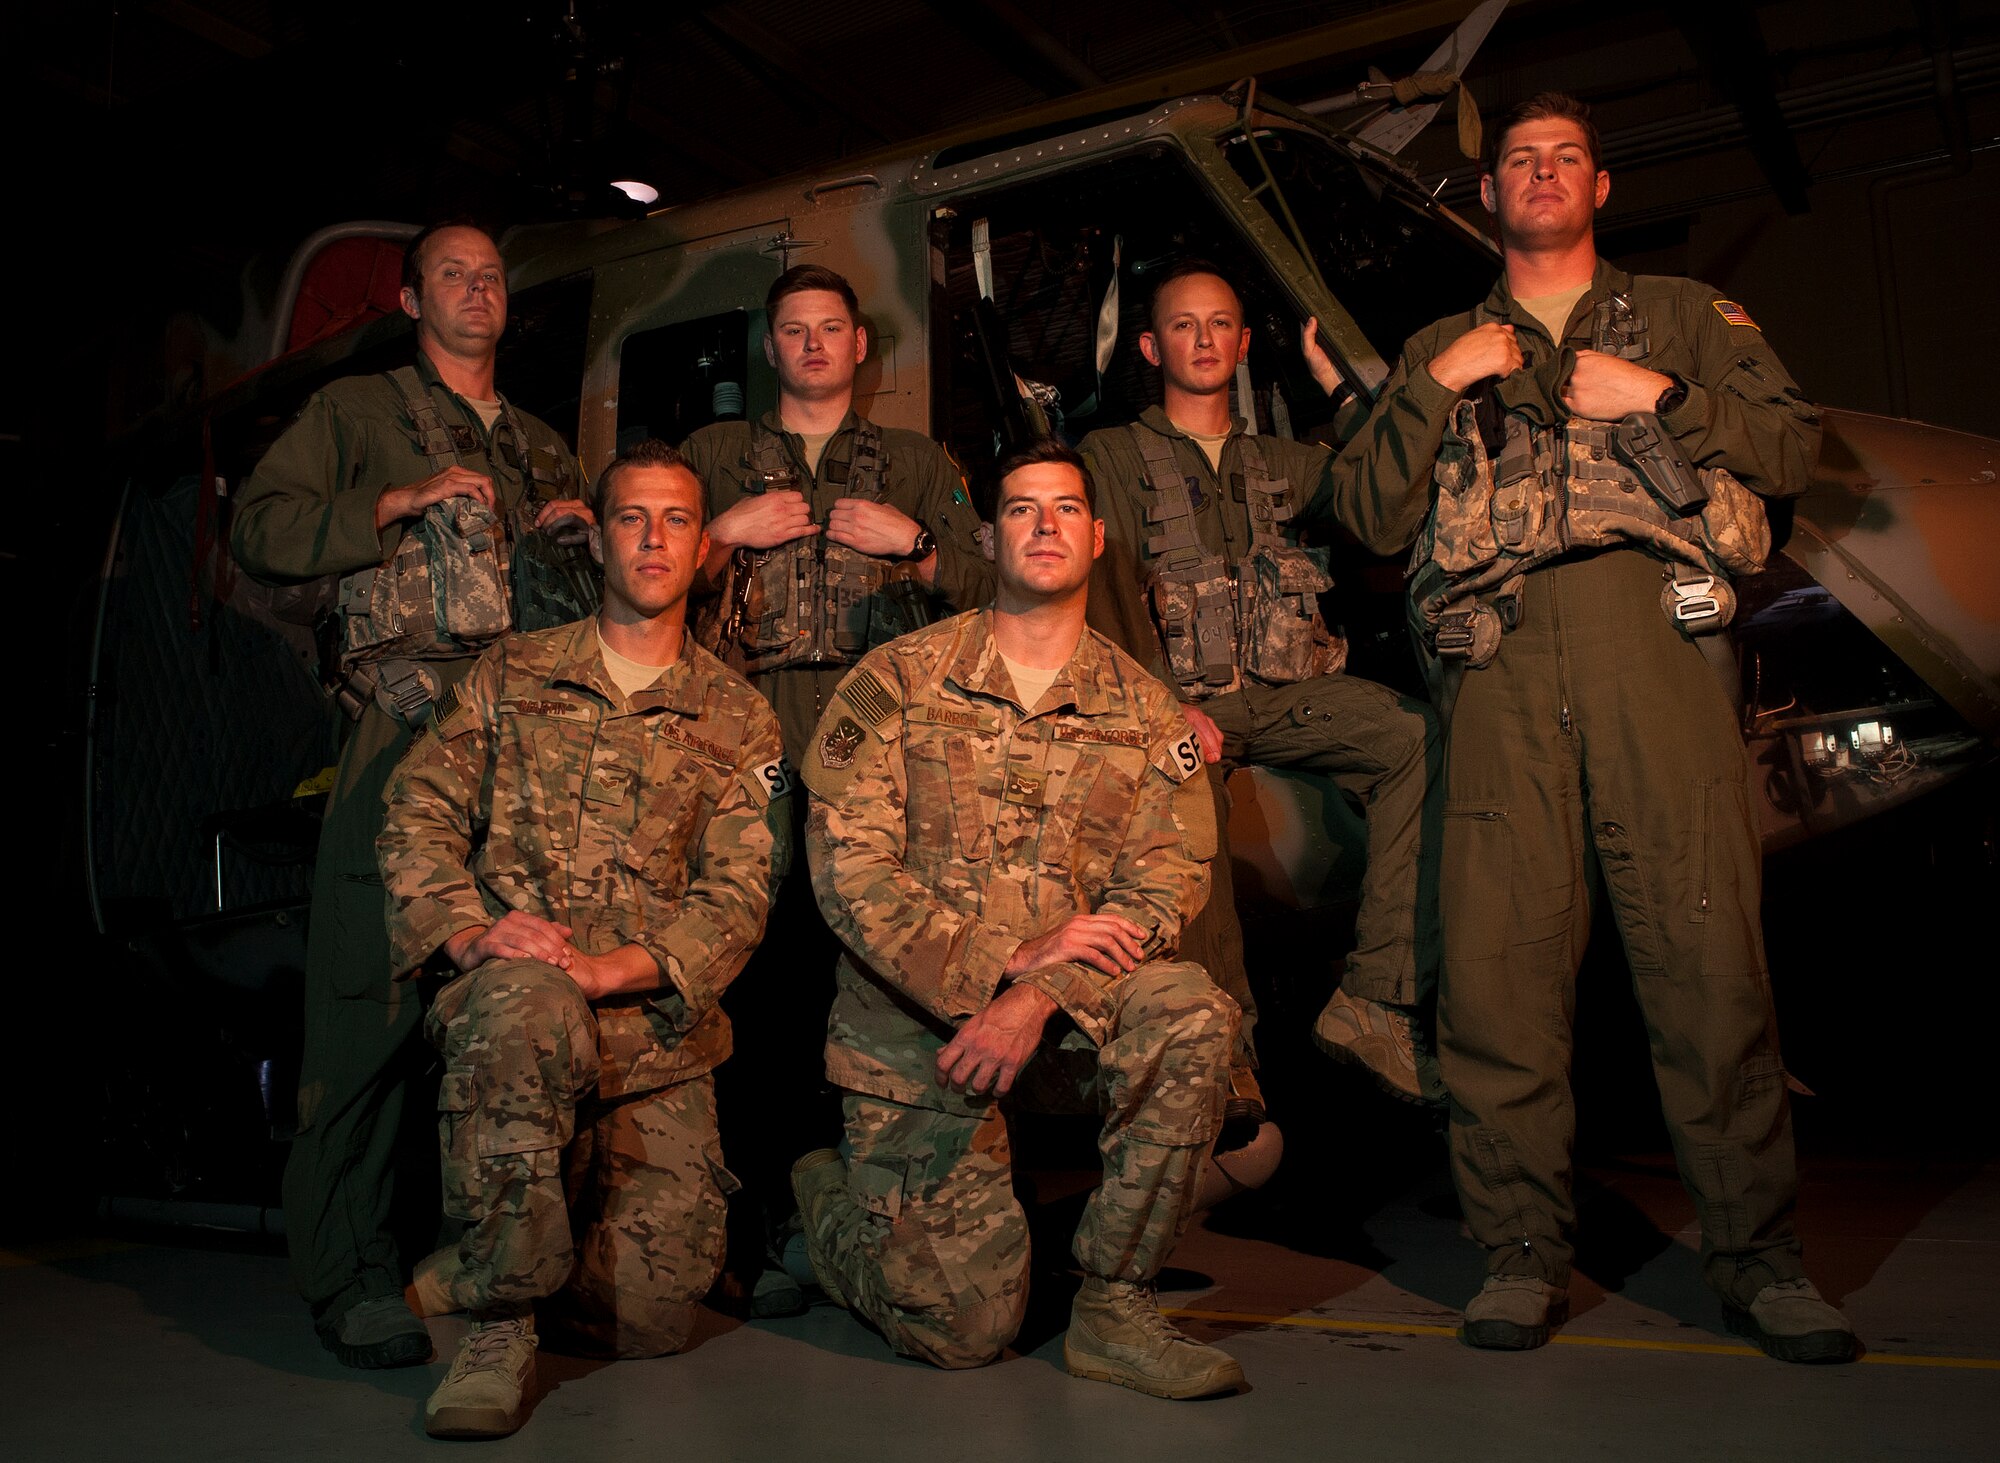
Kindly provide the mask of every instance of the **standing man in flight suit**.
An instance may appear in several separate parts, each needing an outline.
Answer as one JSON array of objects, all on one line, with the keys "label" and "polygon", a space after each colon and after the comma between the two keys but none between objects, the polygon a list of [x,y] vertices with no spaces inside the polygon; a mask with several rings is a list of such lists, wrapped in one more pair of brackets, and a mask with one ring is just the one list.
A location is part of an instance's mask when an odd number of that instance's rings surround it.
[{"label": "standing man in flight suit", "polygon": [[512,627],[536,628],[584,615],[595,604],[595,576],[580,570],[565,597],[516,604],[516,572],[532,560],[559,561],[592,523],[571,449],[550,427],[498,395],[494,359],[508,317],[505,266],[491,237],[476,226],[444,223],[420,232],[405,250],[401,307],[417,326],[415,362],[386,374],[344,378],[315,394],[262,460],[238,498],[231,547],[246,571],[268,584],[326,584],[340,646],[338,699],[353,718],[323,817],[311,903],[298,1124],[283,1183],[293,1280],[310,1305],[321,1340],[346,1365],[368,1368],[418,1364],[430,1356],[429,1336],[402,1296],[408,1268],[390,1232],[396,1150],[409,1085],[424,1059],[415,987],[393,982],[373,845],[382,824],[382,792],[398,759],[481,648]]},{"label": "standing man in flight suit", "polygon": [[[1333,521],[1326,446],[1251,433],[1230,410],[1230,389],[1251,342],[1241,302],[1231,284],[1204,260],[1182,260],[1169,268],[1156,285],[1140,350],[1160,372],[1163,401],[1132,424],[1096,430],[1081,444],[1102,494],[1107,543],[1089,598],[1091,623],[1177,691],[1209,763],[1283,766],[1324,774],[1365,809],[1368,840],[1354,946],[1338,988],[1314,1026],[1315,1041],[1333,1057],[1361,1064],[1384,1090],[1406,1101],[1436,1103],[1442,1098],[1425,1026],[1437,974],[1436,863],[1435,793],[1443,758],[1430,708],[1368,681],[1341,674],[1346,648],[1319,616],[1318,594],[1331,587],[1324,550],[1302,547],[1302,530]],[[1212,900],[1183,944],[1239,1001],[1247,1002],[1240,923],[1225,895]]]},{"label": "standing man in flight suit", "polygon": [[1196,742],[1168,691],[1084,623],[1091,564],[1104,545],[1088,471],[1074,451],[1051,439],[1000,463],[995,532],[998,592],[991,608],[957,616],[872,653],[840,684],[800,773],[812,795],[807,844],[822,909],[845,945],[826,1042],[826,1069],[845,1091],[844,1145],[806,1154],[793,1169],[808,1257],[827,1295],[877,1327],[898,1351],[950,1369],[984,1365],[1014,1338],[1025,1313],[1029,1264],[1027,1220],[1014,1194],[1004,1097],[1102,1114],[1103,1181],[1088,1202],[1073,1248],[1084,1274],[1063,1348],[1071,1373],[1174,1399],[1240,1389],[1244,1374],[1229,1355],[1180,1335],[1160,1313],[1152,1286],[1194,1208],[1199,1171],[1219,1127],[1238,1010],[1198,965],[1171,959],[1180,929],[1205,895],[1215,827]]},{"label": "standing man in flight suit", "polygon": [[[983,605],[992,593],[992,567],[978,540],[979,523],[957,468],[937,444],[913,431],[879,427],[854,412],[855,377],[870,348],[854,291],[843,275],[819,266],[797,266],[783,273],[767,292],[764,354],[777,373],[778,405],[758,422],[719,422],[693,433],[682,449],[707,486],[713,513],[706,581],[722,602],[704,616],[709,645],[771,701],[795,764],[845,670],[870,649],[929,622],[935,601],[960,610]],[[837,1102],[816,1076],[837,947],[815,905],[802,860],[777,898],[768,936],[730,1010],[744,1036],[742,1055],[722,1077],[730,1158],[745,1180],[745,1192],[732,1213],[732,1272],[753,1285],[752,1315],[788,1314],[803,1308],[803,1296],[774,1260],[759,1271],[741,1262],[779,1243],[775,1230],[791,1211],[788,1170],[797,1151],[838,1133]]]},{"label": "standing man in flight suit", "polygon": [[1587,107],[1547,93],[1518,106],[1492,128],[1480,195],[1498,223],[1505,272],[1483,305],[1413,336],[1369,421],[1335,466],[1343,521],[1378,553],[1418,543],[1411,588],[1414,619],[1431,648],[1448,732],[1440,1028],[1454,1176],[1470,1232],[1488,1251],[1488,1279],[1465,1309],[1463,1338],[1475,1347],[1540,1347],[1565,1317],[1573,1248],[1571,1051],[1576,980],[1601,879],[1625,945],[1680,1172],[1698,1208],[1704,1269],[1732,1326],[1784,1361],[1848,1361],[1858,1352],[1850,1326],[1805,1278],[1792,1217],[1797,1187],[1789,1108],[1760,926],[1760,849],[1734,710],[1712,667],[1734,602],[1727,575],[1760,565],[1770,541],[1759,496],[1803,491],[1818,447],[1818,419],[1742,306],[1689,279],[1628,275],[1595,255],[1594,216],[1610,192]]}]

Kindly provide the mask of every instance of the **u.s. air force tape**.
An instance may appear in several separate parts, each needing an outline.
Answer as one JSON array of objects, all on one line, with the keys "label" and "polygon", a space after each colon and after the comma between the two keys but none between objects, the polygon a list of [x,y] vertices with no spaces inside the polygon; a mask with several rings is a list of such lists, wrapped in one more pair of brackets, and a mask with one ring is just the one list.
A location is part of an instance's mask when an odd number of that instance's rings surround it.
[{"label": "u.s. air force tape", "polygon": [[792,766],[781,756],[749,771],[747,779],[753,794],[762,806],[794,792],[796,779]]}]

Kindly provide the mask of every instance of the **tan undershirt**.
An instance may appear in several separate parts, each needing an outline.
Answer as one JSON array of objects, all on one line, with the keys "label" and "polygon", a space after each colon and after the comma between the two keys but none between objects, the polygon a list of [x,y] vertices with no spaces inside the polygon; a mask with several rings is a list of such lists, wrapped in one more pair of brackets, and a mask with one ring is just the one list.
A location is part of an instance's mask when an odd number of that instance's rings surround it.
[{"label": "tan undershirt", "polygon": [[1181,426],[1183,433],[1197,443],[1210,463],[1212,471],[1219,473],[1221,454],[1231,434],[1229,430],[1217,435],[1201,434]]},{"label": "tan undershirt", "polygon": [[1027,666],[1002,654],[1001,658],[1012,680],[1021,705],[1031,711],[1038,705],[1042,697],[1060,674],[1062,667],[1044,668]]},{"label": "tan undershirt", "polygon": [[1553,342],[1559,346],[1563,343],[1565,331],[1573,307],[1589,289],[1591,283],[1587,281],[1575,288],[1551,294],[1528,298],[1517,298],[1516,302],[1544,326]]},{"label": "tan undershirt", "polygon": [[636,691],[652,686],[671,667],[647,665],[620,654],[607,644],[599,628],[598,642],[608,675],[624,696],[630,698]]},{"label": "tan undershirt", "polygon": [[488,434],[493,430],[502,410],[502,403],[498,400],[489,401],[470,398],[464,398],[465,402],[478,414]]},{"label": "tan undershirt", "polygon": [[805,460],[809,474],[816,478],[819,461],[834,432],[818,434],[800,433],[804,452]]}]

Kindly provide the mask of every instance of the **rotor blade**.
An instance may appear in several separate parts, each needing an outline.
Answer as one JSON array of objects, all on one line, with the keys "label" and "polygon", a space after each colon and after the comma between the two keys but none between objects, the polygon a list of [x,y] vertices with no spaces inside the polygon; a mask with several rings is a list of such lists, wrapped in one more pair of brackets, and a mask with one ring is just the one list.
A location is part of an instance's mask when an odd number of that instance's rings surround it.
[{"label": "rotor blade", "polygon": [[[1461,78],[1472,58],[1505,8],[1508,0],[1485,0],[1454,30],[1419,69],[1428,72],[1448,72]],[[1432,120],[1443,101],[1439,99],[1400,109],[1389,109],[1356,132],[1356,138],[1392,155],[1398,153]]]}]

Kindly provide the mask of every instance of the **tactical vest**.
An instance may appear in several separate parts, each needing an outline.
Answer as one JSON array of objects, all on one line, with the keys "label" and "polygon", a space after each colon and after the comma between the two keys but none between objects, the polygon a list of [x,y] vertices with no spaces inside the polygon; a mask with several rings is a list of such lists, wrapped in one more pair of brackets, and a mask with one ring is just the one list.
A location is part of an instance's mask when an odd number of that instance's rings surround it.
[{"label": "tactical vest", "polygon": [[[1613,450],[1617,425],[1573,416],[1558,427],[1539,427],[1517,413],[1501,412],[1489,388],[1455,407],[1434,467],[1434,507],[1411,558],[1410,596],[1418,627],[1441,658],[1473,669],[1491,663],[1503,633],[1517,623],[1524,575],[1553,560],[1583,551],[1628,546],[1653,554],[1668,567],[1662,609],[1687,634],[1718,631],[1732,618],[1735,602],[1727,576],[1760,571],[1770,548],[1770,530],[1761,501],[1723,468],[1701,468],[1697,474],[1708,501],[1695,513],[1675,513],[1652,483]],[[1648,331],[1620,295],[1598,312],[1594,348],[1639,361],[1647,354]],[[1474,324],[1491,318],[1482,306]]]},{"label": "tactical vest", "polygon": [[1177,462],[1173,440],[1136,422],[1130,430],[1146,465],[1148,539],[1149,597],[1169,673],[1182,700],[1199,700],[1240,689],[1247,679],[1277,686],[1339,671],[1345,661],[1345,643],[1326,629],[1317,596],[1333,586],[1326,548],[1305,548],[1287,539],[1282,529],[1294,516],[1288,480],[1271,478],[1255,437],[1237,438],[1244,472],[1230,475],[1225,487],[1247,510],[1251,538],[1245,554],[1234,563],[1204,545],[1195,527],[1195,503],[1190,480]]},{"label": "tactical vest", "polygon": [[[493,433],[496,456],[522,473],[527,491],[510,514],[464,496],[440,500],[407,527],[388,561],[340,577],[333,606],[337,695],[352,716],[372,697],[408,721],[420,721],[442,688],[436,673],[423,670],[420,662],[461,659],[497,639],[519,622],[524,629],[545,628],[583,618],[599,601],[596,577],[581,546],[561,546],[531,527],[542,504],[575,492],[574,484],[551,463],[539,462],[523,422],[511,404],[504,404]],[[459,462],[458,442],[413,366],[385,373],[403,400],[413,441],[434,474]]]},{"label": "tactical vest", "polygon": [[[735,667],[749,674],[804,664],[835,666],[852,663],[872,648],[920,627],[930,620],[923,587],[898,563],[870,556],[830,540],[823,531],[766,550],[738,549],[733,559],[729,609],[718,638]],[[826,462],[828,481],[845,488],[841,496],[873,502],[883,501],[882,432],[874,423],[858,419],[848,463]],[[782,434],[754,425],[745,494],[790,490],[807,492]]]}]

